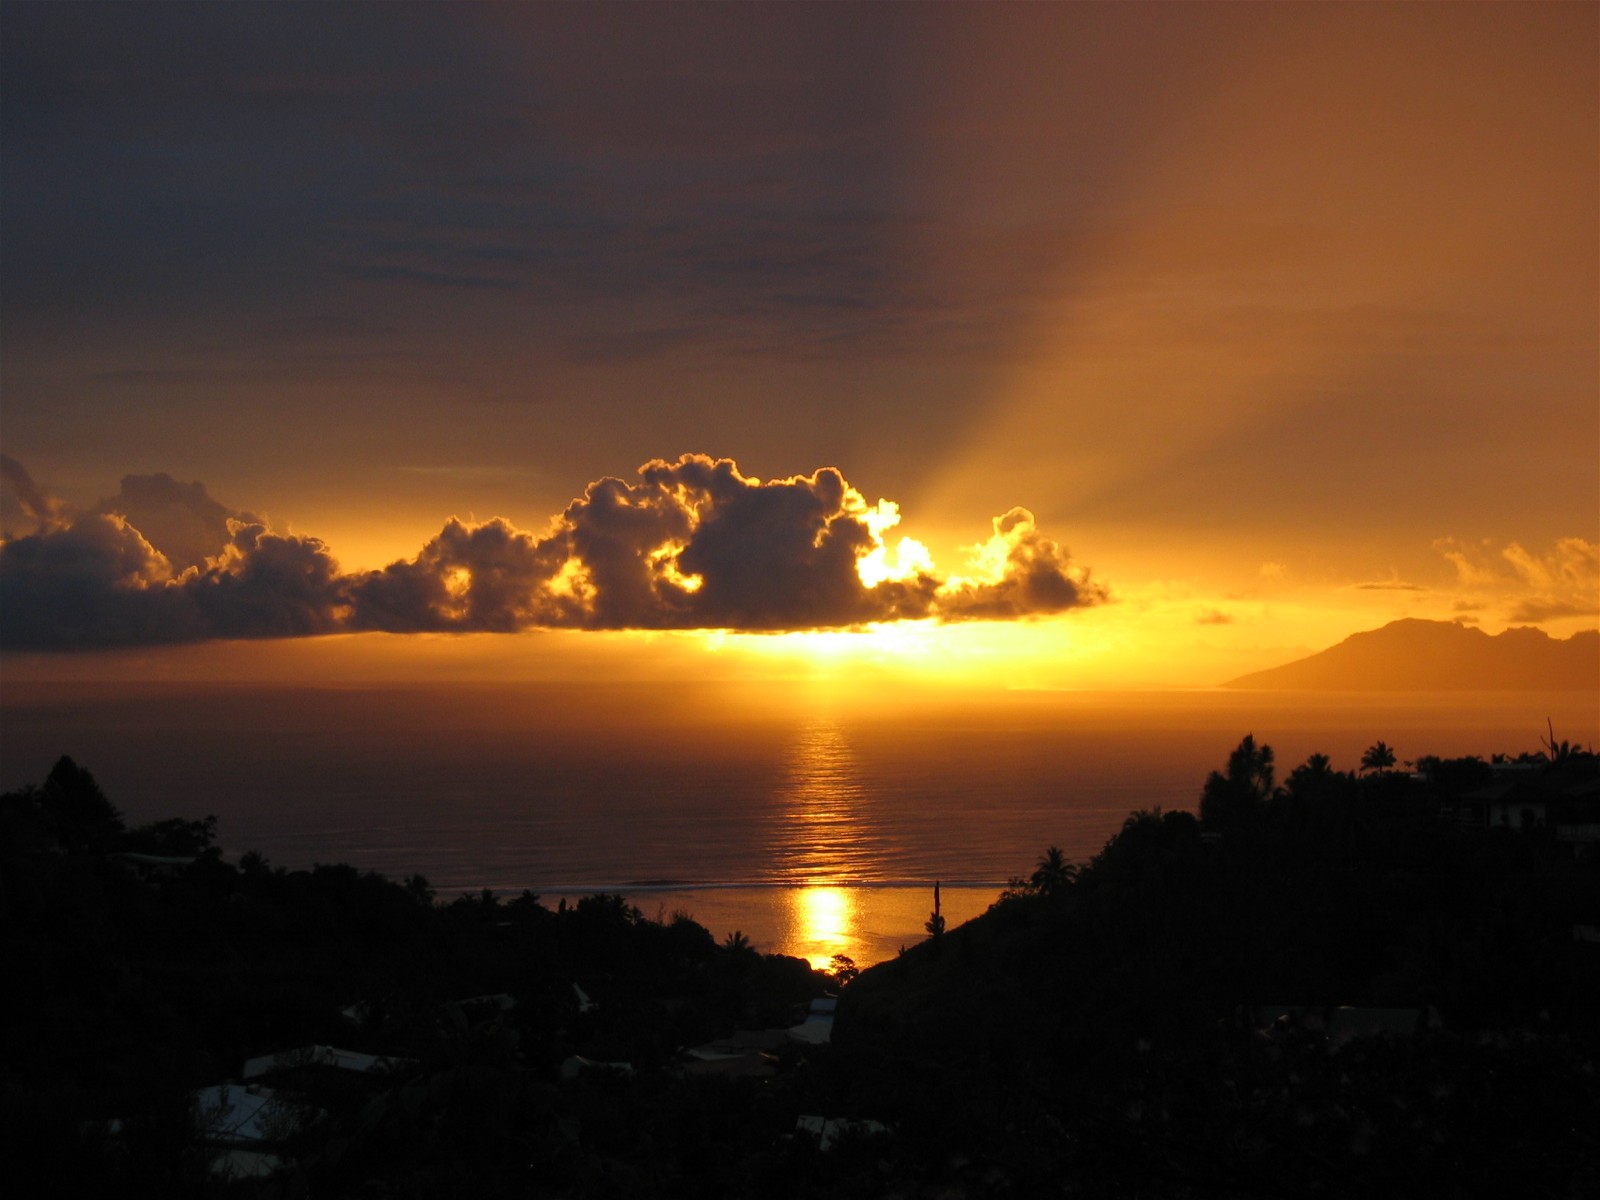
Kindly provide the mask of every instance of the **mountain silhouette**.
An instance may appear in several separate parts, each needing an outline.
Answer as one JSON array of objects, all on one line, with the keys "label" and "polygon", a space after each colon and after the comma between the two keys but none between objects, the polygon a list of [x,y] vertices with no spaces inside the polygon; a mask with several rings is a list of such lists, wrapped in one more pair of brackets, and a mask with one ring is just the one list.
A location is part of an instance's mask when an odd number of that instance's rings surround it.
[{"label": "mountain silhouette", "polygon": [[1222,687],[1240,689],[1434,691],[1457,690],[1600,690],[1600,630],[1585,630],[1562,641],[1531,627],[1512,628],[1494,636],[1455,622],[1403,619],[1373,630],[1356,633],[1331,648],[1283,666],[1244,675],[1224,683]]}]

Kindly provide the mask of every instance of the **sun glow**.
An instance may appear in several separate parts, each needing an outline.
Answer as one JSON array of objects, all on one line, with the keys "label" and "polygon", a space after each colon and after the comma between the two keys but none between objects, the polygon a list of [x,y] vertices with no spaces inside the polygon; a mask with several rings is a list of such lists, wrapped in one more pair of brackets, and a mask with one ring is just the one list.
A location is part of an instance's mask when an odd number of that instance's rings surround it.
[{"label": "sun glow", "polygon": [[578,558],[569,558],[551,582],[548,589],[552,595],[565,596],[582,601],[593,595],[594,589],[587,567]]},{"label": "sun glow", "polygon": [[703,576],[682,573],[678,564],[678,557],[686,547],[681,543],[670,543],[661,547],[649,555],[649,560],[655,573],[669,583],[686,592],[697,592],[703,585]]},{"label": "sun glow", "polygon": [[898,504],[886,499],[880,499],[876,506],[864,506],[856,514],[868,529],[874,540],[874,548],[857,560],[857,573],[864,586],[874,587],[883,582],[909,579],[934,570],[934,562],[926,546],[913,538],[901,537],[891,550],[882,536],[901,521]]},{"label": "sun glow", "polygon": [[791,892],[790,908],[793,931],[791,942],[816,969],[829,969],[833,955],[844,954],[853,957],[861,955],[860,940],[856,931],[858,916],[853,891],[836,887],[807,887]]},{"label": "sun glow", "polygon": [[932,620],[869,624],[860,628],[795,631],[770,634],[746,634],[723,630],[707,636],[708,649],[731,652],[773,669],[797,668],[810,675],[869,669],[907,670],[937,668],[938,648],[949,629]]},{"label": "sun glow", "polygon": [[919,685],[1016,689],[1142,689],[1214,687],[1249,670],[1290,661],[1336,644],[1350,628],[1374,627],[1400,614],[1380,603],[1391,596],[1411,597],[1412,593],[1357,592],[1331,603],[1288,586],[1265,588],[1257,595],[1205,590],[1170,581],[1121,592],[1114,602],[1036,620],[948,622],[932,620],[878,624],[857,629],[758,634],[723,632],[701,635],[705,647],[752,677],[812,681],[832,687],[844,682],[903,681]]}]

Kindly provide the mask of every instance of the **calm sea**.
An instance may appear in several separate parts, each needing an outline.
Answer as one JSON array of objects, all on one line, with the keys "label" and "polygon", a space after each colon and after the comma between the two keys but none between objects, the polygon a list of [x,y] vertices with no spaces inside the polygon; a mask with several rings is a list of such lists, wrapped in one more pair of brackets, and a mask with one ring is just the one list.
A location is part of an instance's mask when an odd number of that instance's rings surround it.
[{"label": "calm sea", "polygon": [[1600,743],[1600,718],[1594,694],[1299,694],[1204,691],[1148,693],[888,691],[865,695],[725,685],[455,685],[309,688],[152,685],[134,688],[31,684],[7,689],[0,707],[0,788],[38,782],[64,752],[92,771],[131,822],[214,813],[228,855],[257,849],[280,867],[344,861],[398,878],[420,872],[442,893],[489,888],[512,895],[527,887],[551,902],[600,890],[622,892],[649,917],[688,912],[720,937],[739,929],[760,947],[825,960],[834,952],[872,963],[921,938],[937,880],[951,925],[980,912],[1051,843],[1080,860],[1094,854],[1134,808],[1193,809],[1203,780],[1246,732],[1275,747],[1280,777],[1314,751],[1350,770],[1370,743],[1384,738],[1402,758],[1537,750],[1550,718],[1560,739]]}]

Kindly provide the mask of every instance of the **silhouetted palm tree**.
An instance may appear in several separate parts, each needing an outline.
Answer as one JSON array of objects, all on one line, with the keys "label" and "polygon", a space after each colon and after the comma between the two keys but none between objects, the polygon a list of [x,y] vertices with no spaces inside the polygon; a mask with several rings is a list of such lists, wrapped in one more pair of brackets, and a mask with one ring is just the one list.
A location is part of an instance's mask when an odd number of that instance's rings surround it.
[{"label": "silhouetted palm tree", "polygon": [[1059,847],[1051,844],[1040,858],[1029,880],[1038,893],[1049,895],[1060,891],[1072,882],[1076,874],[1076,868],[1068,862]]},{"label": "silhouetted palm tree", "polygon": [[1379,740],[1364,752],[1360,761],[1360,767],[1362,771],[1372,770],[1381,772],[1391,769],[1397,761],[1395,753],[1384,741]]},{"label": "silhouetted palm tree", "polygon": [[1543,747],[1542,756],[1551,764],[1565,763],[1582,750],[1579,746],[1564,739],[1559,742],[1554,738],[1553,721],[1547,717],[1548,739],[1540,739]]},{"label": "silhouetted palm tree", "polygon": [[1258,813],[1273,791],[1274,759],[1272,748],[1265,744],[1257,746],[1252,735],[1246,735],[1229,757],[1226,774],[1213,771],[1208,778],[1201,798],[1200,813],[1202,822],[1214,828],[1236,825]]},{"label": "silhouetted palm tree", "polygon": [[1227,777],[1230,783],[1250,793],[1256,800],[1265,800],[1272,792],[1274,776],[1274,755],[1271,747],[1264,744],[1257,746],[1252,735],[1246,735],[1229,757]]}]

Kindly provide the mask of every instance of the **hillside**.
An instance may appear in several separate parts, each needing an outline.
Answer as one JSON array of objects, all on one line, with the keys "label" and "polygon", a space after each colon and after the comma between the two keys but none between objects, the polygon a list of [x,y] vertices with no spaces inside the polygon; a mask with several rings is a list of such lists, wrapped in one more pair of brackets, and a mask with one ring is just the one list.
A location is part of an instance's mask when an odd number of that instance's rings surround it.
[{"label": "hillside", "polygon": [[[1600,948],[1583,939],[1600,918],[1600,858],[1575,856],[1552,828],[1466,828],[1454,800],[1493,777],[1489,763],[1467,758],[1437,765],[1432,783],[1402,773],[1343,774],[1311,759],[1268,796],[1260,782],[1214,774],[1206,793],[1235,790],[1239,805],[1207,812],[1136,812],[1100,854],[1053,884],[1021,879],[988,913],[862,973],[840,996],[833,1051],[839,1103],[896,1128],[896,1144],[911,1162],[981,1164],[960,1180],[968,1190],[904,1195],[1069,1195],[1122,1200],[1150,1198],[1591,1195],[1600,1181],[1600,1152],[1589,1134],[1600,1114],[1592,1001],[1600,986]],[[1560,766],[1526,763],[1517,785],[1566,792],[1575,818],[1600,778],[1600,758],[1567,752]]]},{"label": "hillside", "polygon": [[1237,689],[1425,691],[1484,690],[1600,690],[1600,631],[1584,631],[1565,639],[1555,639],[1533,627],[1512,628],[1494,636],[1458,623],[1408,619],[1352,635],[1329,649],[1286,665],[1241,676],[1221,685]]}]

